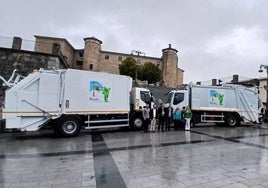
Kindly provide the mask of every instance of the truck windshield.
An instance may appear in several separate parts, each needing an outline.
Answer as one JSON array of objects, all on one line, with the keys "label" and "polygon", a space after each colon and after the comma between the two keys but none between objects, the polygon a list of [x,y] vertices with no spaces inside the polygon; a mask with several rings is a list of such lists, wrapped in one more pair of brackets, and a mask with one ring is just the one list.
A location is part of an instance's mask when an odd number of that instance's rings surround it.
[{"label": "truck windshield", "polygon": [[175,93],[174,98],[173,104],[176,105],[182,102],[183,100],[184,102],[184,93]]},{"label": "truck windshield", "polygon": [[173,97],[174,93],[172,91],[171,94],[170,92],[167,100],[166,103],[171,103],[171,101]]},{"label": "truck windshield", "polygon": [[151,99],[151,97],[149,92],[147,91],[140,91],[141,100],[146,103],[152,102],[150,101]]}]

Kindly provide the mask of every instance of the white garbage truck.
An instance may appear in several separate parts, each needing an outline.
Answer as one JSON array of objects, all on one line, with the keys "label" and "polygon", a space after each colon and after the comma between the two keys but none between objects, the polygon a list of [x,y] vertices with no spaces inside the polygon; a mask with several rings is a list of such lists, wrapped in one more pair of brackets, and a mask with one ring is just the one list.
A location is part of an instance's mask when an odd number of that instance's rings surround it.
[{"label": "white garbage truck", "polygon": [[1,77],[4,84],[10,87],[6,92],[2,116],[5,121],[5,129],[16,129],[22,131],[35,131],[46,125],[50,126],[59,134],[65,136],[74,136],[78,134],[81,128],[92,129],[122,127],[129,126],[134,129],[141,129],[143,124],[142,110],[146,103],[149,103],[151,98],[149,90],[145,88],[132,87],[132,81],[131,77],[127,76],[105,73],[70,69],[60,70],[43,70],[41,69],[28,75],[20,81],[12,82],[13,79],[6,80]]},{"label": "white garbage truck", "polygon": [[226,124],[230,126],[236,126],[243,122],[257,123],[261,123],[262,114],[264,109],[261,101],[258,96],[257,88],[250,88],[240,85],[228,84],[220,86],[213,86],[195,85],[191,84],[183,89],[170,91],[167,102],[170,103],[173,108],[174,109],[178,107],[182,109],[187,106],[189,106],[193,114],[191,122],[193,126],[199,123],[207,123]]}]

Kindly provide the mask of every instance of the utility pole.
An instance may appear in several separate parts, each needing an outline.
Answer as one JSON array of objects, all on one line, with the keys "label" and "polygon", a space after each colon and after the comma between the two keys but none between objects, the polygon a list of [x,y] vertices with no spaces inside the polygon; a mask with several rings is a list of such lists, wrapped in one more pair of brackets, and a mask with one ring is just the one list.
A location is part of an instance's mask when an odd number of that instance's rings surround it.
[{"label": "utility pole", "polygon": [[138,64],[140,64],[139,59],[139,57],[142,53],[145,57],[145,53],[141,51],[136,50],[132,50],[131,53],[131,55],[134,55],[134,52],[137,56],[137,61],[135,73],[135,82],[137,82],[137,76]]}]

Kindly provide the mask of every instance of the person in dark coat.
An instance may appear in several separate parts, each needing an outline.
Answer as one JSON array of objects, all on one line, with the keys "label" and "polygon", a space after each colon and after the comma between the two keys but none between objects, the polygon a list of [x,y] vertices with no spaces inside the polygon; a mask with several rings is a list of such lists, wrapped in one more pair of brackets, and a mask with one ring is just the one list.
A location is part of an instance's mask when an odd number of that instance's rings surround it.
[{"label": "person in dark coat", "polygon": [[169,105],[166,109],[166,114],[165,112],[166,116],[166,124],[165,129],[166,131],[170,131],[170,126],[172,121],[173,113],[173,109],[170,103]]},{"label": "person in dark coat", "polygon": [[166,114],[165,109],[165,107],[163,103],[162,103],[158,109],[158,119],[159,121],[158,132],[160,132],[160,127],[162,132],[164,131],[164,126],[166,117],[165,112]]}]

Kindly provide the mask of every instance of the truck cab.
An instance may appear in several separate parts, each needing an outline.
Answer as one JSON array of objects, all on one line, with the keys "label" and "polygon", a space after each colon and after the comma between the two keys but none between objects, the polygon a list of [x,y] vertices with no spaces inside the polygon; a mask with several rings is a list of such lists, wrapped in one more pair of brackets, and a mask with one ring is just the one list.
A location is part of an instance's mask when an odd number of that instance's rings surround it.
[{"label": "truck cab", "polygon": [[188,90],[174,90],[170,92],[169,92],[168,96],[167,103],[171,104],[172,108],[175,109],[177,107],[181,108],[180,109],[184,107],[190,105],[188,104],[189,98]]},{"label": "truck cab", "polygon": [[144,121],[143,118],[142,111],[146,104],[151,102],[151,97],[149,89],[145,88],[135,87],[133,87],[130,94],[130,125],[132,129],[137,130],[141,129]]},{"label": "truck cab", "polygon": [[135,111],[143,110],[142,109],[145,105],[146,107],[146,104],[150,102],[151,98],[150,91],[148,89],[144,88],[137,87],[133,87],[131,91],[131,109]]}]

